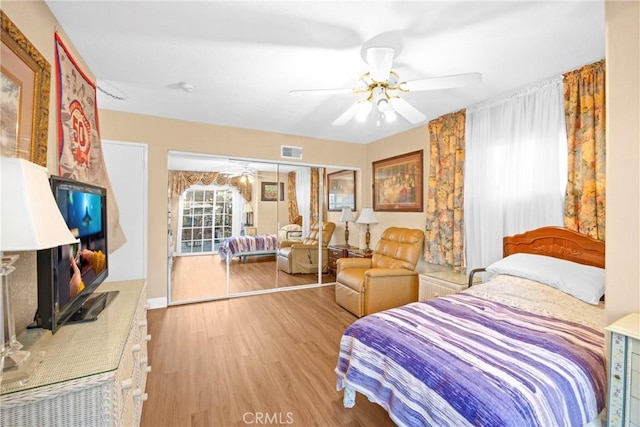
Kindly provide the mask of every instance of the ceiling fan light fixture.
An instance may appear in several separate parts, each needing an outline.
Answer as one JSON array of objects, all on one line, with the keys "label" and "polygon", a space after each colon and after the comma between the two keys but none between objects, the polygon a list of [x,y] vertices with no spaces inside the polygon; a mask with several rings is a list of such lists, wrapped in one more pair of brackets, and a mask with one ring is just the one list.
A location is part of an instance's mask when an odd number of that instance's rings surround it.
[{"label": "ceiling fan light fixture", "polygon": [[372,108],[372,104],[368,101],[367,100],[363,100],[358,103],[356,109],[356,116],[357,120],[362,122],[366,120]]},{"label": "ceiling fan light fixture", "polygon": [[389,113],[394,112],[393,108],[386,97],[385,98],[381,98],[376,101],[376,106],[379,112],[384,113]]},{"label": "ceiling fan light fixture", "polygon": [[397,115],[394,110],[390,110],[390,111],[384,113],[384,118],[387,123],[391,123],[396,121]]},{"label": "ceiling fan light fixture", "polygon": [[396,52],[392,47],[371,46],[362,51],[365,61],[369,66],[369,71],[361,75],[353,89],[327,89],[290,91],[291,95],[304,94],[341,94],[366,95],[360,100],[355,102],[336,119],[332,122],[332,126],[341,126],[355,118],[362,123],[368,121],[371,110],[375,107],[375,120],[376,126],[380,126],[382,122],[391,122],[397,119],[398,115],[412,124],[422,123],[428,117],[402,97],[407,92],[418,91],[437,90],[462,87],[482,81],[481,73],[469,73],[406,81],[401,81],[397,72],[391,70]]}]

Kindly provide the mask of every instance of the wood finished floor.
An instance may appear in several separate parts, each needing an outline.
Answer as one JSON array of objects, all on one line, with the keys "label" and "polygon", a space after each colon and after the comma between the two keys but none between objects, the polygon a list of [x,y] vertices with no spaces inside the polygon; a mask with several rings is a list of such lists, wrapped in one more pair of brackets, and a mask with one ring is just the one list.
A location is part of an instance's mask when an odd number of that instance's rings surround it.
[{"label": "wood finished floor", "polygon": [[141,426],[232,426],[255,425],[332,426],[394,426],[383,408],[358,395],[355,408],[345,409],[342,404],[342,392],[337,392],[335,370],[340,338],[344,331],[356,318],[335,303],[333,285],[319,288],[289,291],[157,309],[148,312],[148,326],[152,339],[149,344],[149,359],[152,369],[147,381],[148,398],[143,407]]},{"label": "wood finished floor", "polygon": [[[188,256],[174,257],[172,273],[171,302],[176,302],[220,297],[227,294],[227,283],[226,262],[221,260],[219,256],[215,255]],[[277,270],[275,256],[259,257],[247,257],[246,262],[242,262],[237,258],[233,258],[230,264],[229,280],[229,293],[232,294],[259,291],[276,287],[285,287],[317,283],[318,279],[316,274],[289,274]],[[323,283],[330,283],[336,279],[331,275],[325,274],[322,279]]]}]

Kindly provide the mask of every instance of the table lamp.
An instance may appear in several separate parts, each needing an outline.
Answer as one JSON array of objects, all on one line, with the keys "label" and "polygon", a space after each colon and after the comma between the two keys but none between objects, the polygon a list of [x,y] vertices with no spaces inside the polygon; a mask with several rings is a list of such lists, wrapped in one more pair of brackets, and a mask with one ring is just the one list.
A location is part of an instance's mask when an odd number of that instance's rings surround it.
[{"label": "table lamp", "polygon": [[367,254],[371,253],[372,251],[369,246],[370,244],[370,230],[369,228],[370,224],[374,224],[378,223],[377,219],[374,212],[372,208],[363,208],[360,215],[355,223],[366,224],[367,226],[366,233],[365,237],[366,247],[364,251]]},{"label": "table lamp", "polygon": [[21,351],[22,345],[16,338],[15,325],[10,299],[9,276],[15,269],[13,265],[20,255],[4,255],[5,251],[32,251],[50,248],[66,244],[76,243],[76,239],[69,230],[56,203],[49,183],[47,169],[23,159],[0,157],[0,172],[1,180],[0,203],[0,244],[2,287],[0,294],[0,317],[2,324],[0,330],[0,367],[2,367],[0,381],[7,382],[27,379],[42,360],[42,353],[32,354],[27,351]]},{"label": "table lamp", "polygon": [[351,246],[348,243],[349,235],[348,222],[352,222],[356,221],[351,210],[351,208],[347,207],[343,207],[340,219],[340,222],[345,222],[345,247],[348,248]]},{"label": "table lamp", "polygon": [[243,211],[245,214],[245,226],[253,226],[253,211],[250,203],[245,203],[243,207]]}]

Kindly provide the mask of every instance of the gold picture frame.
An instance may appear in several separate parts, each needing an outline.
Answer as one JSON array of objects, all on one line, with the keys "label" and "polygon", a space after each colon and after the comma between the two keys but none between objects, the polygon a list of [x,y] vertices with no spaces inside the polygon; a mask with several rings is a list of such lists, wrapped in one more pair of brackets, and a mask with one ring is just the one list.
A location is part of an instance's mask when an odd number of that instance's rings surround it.
[{"label": "gold picture frame", "polygon": [[420,150],[373,162],[373,211],[414,212],[423,212],[423,150]]},{"label": "gold picture frame", "polygon": [[355,184],[356,174],[355,170],[343,170],[336,172],[327,174],[327,194],[328,196],[327,201],[328,211],[342,211],[343,207],[347,207],[354,211],[356,210],[356,188]]},{"label": "gold picture frame", "polygon": [[[282,182],[279,183],[275,182],[261,182],[261,201],[278,201],[278,195],[280,201],[284,201],[284,183]],[[278,188],[278,183],[279,185],[279,191]]]},{"label": "gold picture frame", "polygon": [[0,144],[0,151],[3,156],[23,158],[46,168],[47,158],[48,124],[50,93],[51,67],[44,57],[14,24],[3,11],[0,11],[1,25],[1,52],[2,60],[0,78],[2,89]]}]

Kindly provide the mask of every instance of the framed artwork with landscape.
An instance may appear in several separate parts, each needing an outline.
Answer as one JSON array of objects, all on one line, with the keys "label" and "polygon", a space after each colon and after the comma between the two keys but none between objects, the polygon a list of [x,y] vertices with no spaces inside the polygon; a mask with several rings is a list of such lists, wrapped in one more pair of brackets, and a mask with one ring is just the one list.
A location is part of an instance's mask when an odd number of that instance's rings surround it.
[{"label": "framed artwork with landscape", "polygon": [[423,150],[417,151],[373,162],[373,211],[423,212]]},{"label": "framed artwork with landscape", "polygon": [[50,65],[45,59],[7,16],[4,12],[0,11],[1,23],[1,46],[0,85],[2,93],[2,101],[0,107],[0,155],[8,157],[20,157],[46,167],[47,157],[48,123],[50,91]]},{"label": "framed artwork with landscape", "polygon": [[341,211],[345,207],[351,208],[351,212],[356,210],[356,199],[355,178],[356,174],[355,170],[344,170],[342,171],[327,174],[328,202],[328,211]]},{"label": "framed artwork with landscape", "polygon": [[[278,182],[261,182],[261,201],[277,201],[278,199]],[[279,200],[282,201],[284,200],[284,183],[280,181],[280,198]]]}]

